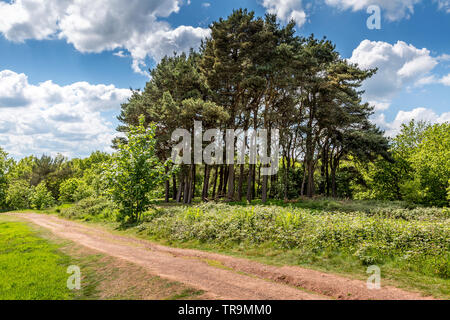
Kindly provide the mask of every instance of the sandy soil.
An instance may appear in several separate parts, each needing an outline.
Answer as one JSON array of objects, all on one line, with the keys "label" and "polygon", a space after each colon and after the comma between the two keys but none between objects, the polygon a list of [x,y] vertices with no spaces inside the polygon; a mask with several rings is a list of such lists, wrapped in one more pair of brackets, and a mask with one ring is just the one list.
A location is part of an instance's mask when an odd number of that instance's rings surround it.
[{"label": "sandy soil", "polygon": [[251,261],[203,251],[172,248],[159,245],[143,240],[139,240],[131,237],[115,235],[100,228],[58,218],[54,216],[35,214],[14,214],[15,217],[19,217],[49,230],[57,236],[74,242],[107,255],[133,263],[146,269],[151,273],[166,279],[180,282],[197,289],[207,292],[208,296],[216,299],[239,300],[318,300],[329,299],[352,300],[405,300],[432,299],[419,294],[392,287],[383,287],[379,290],[368,290],[365,282],[298,267],[274,267]]}]

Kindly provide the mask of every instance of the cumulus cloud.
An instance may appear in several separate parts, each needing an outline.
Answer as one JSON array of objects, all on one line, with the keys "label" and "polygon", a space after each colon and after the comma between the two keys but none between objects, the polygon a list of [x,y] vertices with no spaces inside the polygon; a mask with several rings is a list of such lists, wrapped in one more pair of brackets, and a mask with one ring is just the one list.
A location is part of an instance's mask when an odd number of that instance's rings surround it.
[{"label": "cumulus cloud", "polygon": [[112,85],[92,85],[86,82],[80,82],[65,86],[60,86],[49,81],[34,85],[30,84],[26,75],[3,69],[0,73],[0,143],[6,150],[14,156],[19,157],[32,153],[37,154],[45,153],[50,154],[61,153],[67,156],[87,155],[94,150],[108,150],[114,135],[114,129],[111,123],[105,120],[104,112],[118,110],[120,106],[131,94],[129,89],[119,89]]},{"label": "cumulus cloud", "polygon": [[307,16],[303,8],[302,0],[263,0],[262,5],[266,8],[268,13],[273,14],[277,14],[278,18],[286,22],[293,20],[297,23],[298,26],[301,26],[306,23]]},{"label": "cumulus cloud", "polygon": [[377,74],[365,82],[364,86],[365,94],[365,98],[370,101],[381,104],[381,111],[386,103],[390,102],[395,95],[409,86],[417,86],[431,83],[435,77],[431,73],[438,63],[438,59],[431,56],[430,51],[425,48],[419,49],[410,44],[400,41],[393,45],[385,42],[364,40],[360,44],[353,52],[352,56],[349,61],[356,64],[365,69],[378,68]]},{"label": "cumulus cloud", "polygon": [[95,0],[17,0],[10,3],[0,2],[0,31],[8,40],[20,42],[30,39],[40,40],[57,38],[64,39],[75,47],[78,51],[96,53],[108,50],[114,50],[119,48],[129,50],[133,59],[133,67],[136,72],[144,73],[145,59],[149,56],[157,61],[167,54],[171,54],[175,51],[184,51],[197,47],[201,39],[210,34],[208,29],[181,26],[174,29],[166,22],[159,20],[179,11],[182,0]]},{"label": "cumulus cloud", "polygon": [[387,122],[383,113],[376,116],[373,120],[373,122],[380,126],[382,129],[386,130],[386,135],[392,137],[396,136],[400,132],[402,124],[408,124],[411,120],[420,121],[424,121],[432,123],[442,123],[450,121],[450,112],[444,113],[440,115],[436,114],[433,110],[425,108],[417,108],[410,111],[399,111],[395,119],[391,122]]}]

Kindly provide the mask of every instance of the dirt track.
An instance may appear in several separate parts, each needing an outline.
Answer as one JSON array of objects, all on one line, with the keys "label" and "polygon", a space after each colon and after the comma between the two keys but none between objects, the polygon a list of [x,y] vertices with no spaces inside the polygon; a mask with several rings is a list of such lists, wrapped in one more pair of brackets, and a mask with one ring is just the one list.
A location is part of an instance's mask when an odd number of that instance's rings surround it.
[{"label": "dirt track", "polygon": [[148,269],[151,273],[167,279],[184,283],[192,287],[206,291],[211,298],[233,300],[280,300],[357,299],[365,300],[369,299],[378,300],[382,299],[399,300],[424,299],[422,295],[391,287],[384,287],[380,290],[368,290],[365,282],[297,267],[277,267],[265,265],[248,260],[194,250],[179,249],[162,246],[144,240],[140,240],[129,237],[116,235],[99,228],[61,219],[53,216],[34,214],[14,214],[13,216],[22,218],[49,230],[58,237],[70,240],[84,246],[111,256],[125,260]]}]

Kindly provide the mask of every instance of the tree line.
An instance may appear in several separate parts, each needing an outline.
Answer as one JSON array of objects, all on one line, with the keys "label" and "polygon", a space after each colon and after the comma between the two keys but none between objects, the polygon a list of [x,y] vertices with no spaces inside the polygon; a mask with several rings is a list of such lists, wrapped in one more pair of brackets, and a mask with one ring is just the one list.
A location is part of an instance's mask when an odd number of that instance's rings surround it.
[{"label": "tree line", "polygon": [[[450,198],[450,123],[434,124],[413,121],[402,126],[401,131],[394,139],[388,139],[369,119],[374,109],[362,100],[361,84],[377,70],[363,70],[341,58],[331,40],[299,37],[295,34],[293,22],[281,27],[274,15],[255,17],[254,13],[241,9],[211,25],[211,35],[197,51],[166,57],[151,71],[151,79],[143,90],[134,90],[130,99],[122,105],[118,130],[127,136],[112,141],[116,151],[112,154],[97,151],[83,159],[75,158],[70,160],[62,156],[30,156],[15,161],[0,147],[0,210],[43,209],[57,205],[78,202],[88,210],[118,210],[116,216],[123,221],[137,221],[156,198],[190,205],[195,199],[205,201],[246,201],[278,199],[288,201],[305,197],[325,196],[354,199],[400,200],[428,206],[448,206]],[[275,175],[265,176],[260,173],[266,165],[260,162],[253,164],[176,165],[169,161],[175,142],[170,138],[176,129],[187,129],[194,137],[194,121],[201,121],[204,129],[229,129],[256,130],[260,129],[279,130],[280,138],[279,172]]]},{"label": "tree line", "polygon": [[[164,58],[151,72],[151,79],[143,90],[135,90],[128,102],[122,105],[119,131],[127,132],[130,125],[137,125],[139,116],[144,114],[146,125],[156,123],[158,155],[162,161],[170,157],[173,146],[171,135],[177,128],[183,128],[194,134],[194,121],[202,121],[205,130],[214,128],[251,130],[268,129],[270,134],[274,128],[280,131],[281,163],[282,170],[275,176],[260,176],[261,165],[183,165],[179,173],[166,182],[165,195],[167,202],[171,196],[178,202],[190,203],[197,192],[197,174],[202,170],[201,198],[205,200],[222,199],[233,201],[245,198],[249,201],[259,197],[265,202],[271,198],[297,198],[301,196],[313,197],[318,194],[337,197],[339,193],[337,181],[337,174],[341,161],[350,155],[366,161],[375,159],[380,156],[389,159],[388,142],[381,131],[368,120],[374,108],[361,100],[363,81],[375,74],[376,70],[364,70],[342,58],[331,41],[312,37],[304,38],[296,35],[294,21],[282,27],[274,15],[267,15],[263,18],[255,16],[253,12],[242,9],[233,12],[228,18],[219,20],[211,25],[211,36],[203,42],[199,50]],[[300,167],[303,174],[300,180],[293,178]],[[320,184],[317,184],[317,171],[321,172]]]}]

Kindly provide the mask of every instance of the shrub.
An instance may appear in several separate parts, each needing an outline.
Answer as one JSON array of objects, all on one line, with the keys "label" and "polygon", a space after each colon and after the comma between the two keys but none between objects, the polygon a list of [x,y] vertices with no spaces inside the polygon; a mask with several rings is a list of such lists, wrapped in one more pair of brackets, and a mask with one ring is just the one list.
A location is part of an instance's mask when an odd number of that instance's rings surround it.
[{"label": "shrub", "polygon": [[49,191],[48,190],[44,182],[41,182],[35,189],[31,197],[31,206],[33,209],[40,210],[46,209],[54,205],[54,199],[51,192]]},{"label": "shrub", "polygon": [[94,192],[92,188],[84,181],[80,179],[75,178],[71,178],[63,182],[60,187],[60,196],[59,200],[64,203],[73,203],[92,196]]},{"label": "shrub", "polygon": [[156,154],[156,124],[152,124],[147,130],[144,126],[145,118],[142,114],[139,118],[139,127],[131,126],[127,136],[128,144],[118,144],[118,151],[111,157],[111,163],[107,165],[106,175],[108,183],[108,191],[111,197],[120,207],[120,213],[119,220],[126,222],[134,222],[139,221],[142,215],[148,208],[151,202],[149,193],[155,190],[160,183],[171,177],[172,172],[165,172],[168,163],[161,163]]},{"label": "shrub", "polygon": [[68,179],[61,183],[59,191],[60,195],[60,196],[59,200],[64,203],[70,203],[75,201],[74,196],[75,193],[80,183],[80,180],[75,178],[70,178],[72,179]]},{"label": "shrub", "polygon": [[12,182],[9,186],[7,190],[6,199],[7,206],[12,209],[16,210],[27,209],[31,207],[31,198],[33,193],[33,189],[27,181],[21,180],[17,180]]},{"label": "shrub", "polygon": [[94,198],[90,197],[82,200],[78,202],[72,206],[68,208],[61,208],[59,214],[67,218],[74,219],[89,220],[94,219],[99,219],[104,218],[109,219],[113,217],[115,213],[116,208],[113,202],[105,198]]}]

